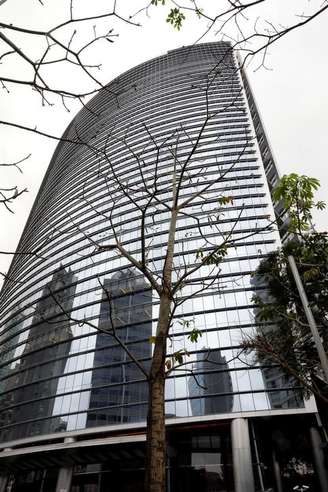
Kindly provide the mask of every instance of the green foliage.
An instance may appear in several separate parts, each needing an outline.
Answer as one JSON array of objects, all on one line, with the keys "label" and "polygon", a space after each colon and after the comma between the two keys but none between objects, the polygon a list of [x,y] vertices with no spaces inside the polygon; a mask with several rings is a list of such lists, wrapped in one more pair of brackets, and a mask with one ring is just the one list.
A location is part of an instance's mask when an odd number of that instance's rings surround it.
[{"label": "green foliage", "polygon": [[[180,30],[185,19],[186,18],[182,10],[189,10],[187,11],[193,10],[199,20],[204,16],[204,9],[196,7],[195,4],[194,8],[180,7],[177,6],[170,9],[168,16],[167,14],[166,22],[170,23],[175,29]],[[151,5],[157,6],[161,5],[162,6],[166,5],[166,0],[151,0]],[[176,3],[172,2],[174,4]]]},{"label": "green foliage", "polygon": [[[182,26],[183,21],[185,20],[185,16],[179,7],[175,7],[170,9],[170,11],[166,19],[166,22],[170,23],[175,29],[180,30]],[[151,0],[151,4],[155,6],[161,5],[164,6],[165,4],[165,0]],[[201,9],[196,9],[196,13],[198,17],[201,17]]]},{"label": "green foliage", "polygon": [[[185,349],[180,349],[172,354],[171,356],[166,359],[165,364],[167,370],[169,371],[177,366],[182,364],[185,362],[185,358],[190,356],[189,352]],[[194,327],[186,337],[193,343],[197,343],[198,339],[202,336],[202,332],[198,329]],[[194,319],[190,320],[180,320],[177,322],[185,328],[190,328],[194,323]]]},{"label": "green foliage", "polygon": [[201,336],[202,338],[202,332],[196,328],[195,328],[188,334],[187,338],[193,343],[197,343],[198,340]]},{"label": "green foliage", "polygon": [[218,198],[218,202],[220,205],[233,204],[233,197],[229,196],[223,196]]},{"label": "green foliage", "polygon": [[[202,338],[202,332],[198,329],[194,327],[193,327],[189,334],[188,333],[187,338],[193,343],[197,343],[198,340],[201,336]],[[186,319],[178,321],[179,324],[183,326],[183,328],[188,329],[192,326],[194,325],[194,320],[184,320]]]},{"label": "green foliage", "polygon": [[204,249],[200,249],[196,251],[196,259],[201,259],[203,258],[205,254],[203,250]]},{"label": "green foliage", "polygon": [[180,30],[182,26],[182,22],[185,20],[185,16],[182,11],[178,8],[176,7],[171,9],[167,17],[166,22],[167,22],[173,25],[173,27],[177,29],[178,30]]},{"label": "green foliage", "polygon": [[194,322],[194,319],[190,320],[182,319],[184,320],[180,320],[177,322],[185,328],[189,328]]},{"label": "green foliage", "polygon": [[165,362],[166,369],[168,370],[168,371],[175,367],[184,363],[185,361],[185,357],[189,357],[190,355],[188,351],[184,349],[180,349],[172,354],[170,357],[169,356]]},{"label": "green foliage", "polygon": [[306,281],[306,282],[315,280],[315,279],[320,277],[320,269],[316,268],[317,267],[313,267],[308,270],[304,272],[303,277],[304,281]]},{"label": "green foliage", "polygon": [[219,246],[216,248],[211,252],[205,251],[202,249],[197,250],[196,255],[196,259],[203,261],[204,266],[205,265],[214,265],[219,266],[222,261],[227,254],[228,248],[226,244]]},{"label": "green foliage", "polygon": [[322,201],[315,203],[314,198],[314,193],[320,186],[319,180],[306,176],[293,173],[292,174],[282,176],[278,185],[273,192],[273,199],[277,202],[282,202],[283,206],[288,212],[290,219],[290,223],[289,228],[290,232],[298,233],[309,230],[312,218],[312,209],[315,208],[322,211],[326,206],[324,202]]},{"label": "green foliage", "polygon": [[178,363],[178,364],[182,364],[184,360],[183,358],[184,352],[183,350],[180,350],[176,352],[173,355],[174,361]]},{"label": "green foliage", "polygon": [[204,262],[205,265],[213,265],[218,266],[223,260],[226,255],[226,251],[222,251],[222,253],[213,253],[206,258]]},{"label": "green foliage", "polygon": [[325,209],[326,207],[326,203],[322,201],[318,201],[315,205],[316,208],[321,211]]},{"label": "green foliage", "polygon": [[263,301],[260,296],[257,295],[253,295],[252,300],[252,301],[256,306],[258,311],[257,314],[257,320],[264,322],[270,321],[276,317],[276,306],[272,303],[268,304],[270,303],[263,302]]}]

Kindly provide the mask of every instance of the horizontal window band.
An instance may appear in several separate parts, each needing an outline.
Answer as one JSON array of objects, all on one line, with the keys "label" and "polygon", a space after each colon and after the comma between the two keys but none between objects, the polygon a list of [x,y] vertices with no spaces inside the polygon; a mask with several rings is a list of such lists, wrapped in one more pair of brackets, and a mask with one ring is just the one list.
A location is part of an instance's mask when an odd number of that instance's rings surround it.
[{"label": "horizontal window band", "polygon": [[[143,401],[141,402],[137,402],[127,403],[122,405],[98,407],[95,407],[92,409],[83,410],[79,411],[75,411],[59,414],[33,419],[26,420],[12,424],[2,426],[0,430],[16,427],[20,425],[26,425],[32,423],[48,420],[55,418],[69,417],[81,414],[86,414],[99,411],[123,408],[127,408],[136,406],[147,405],[147,401]],[[288,386],[280,389],[272,389],[234,392],[222,394],[217,394],[213,393],[210,397],[220,396],[233,396],[250,395],[262,393],[268,393],[272,394],[284,391],[288,391],[298,393],[302,389],[297,386]],[[165,400],[165,403],[170,403],[174,402],[185,401],[197,400],[203,397],[196,396],[191,398],[185,397]],[[237,413],[241,410],[236,410]],[[270,410],[275,410],[274,408]]]}]

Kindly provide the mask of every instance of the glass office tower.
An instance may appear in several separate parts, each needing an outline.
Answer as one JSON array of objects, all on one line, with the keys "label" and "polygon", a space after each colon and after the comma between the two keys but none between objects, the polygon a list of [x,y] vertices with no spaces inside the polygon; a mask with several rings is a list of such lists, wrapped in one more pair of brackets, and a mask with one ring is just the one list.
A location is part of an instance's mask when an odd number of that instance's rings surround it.
[{"label": "glass office tower", "polygon": [[[103,412],[89,410],[86,427],[107,424],[139,421],[145,419],[145,407],[148,396],[148,387],[145,381],[137,382],[140,378],[139,370],[130,358],[126,350],[114,340],[110,340],[106,332],[118,331],[120,340],[127,346],[132,346],[132,355],[141,361],[150,360],[152,348],[149,339],[152,335],[152,292],[147,283],[140,278],[133,269],[126,269],[115,273],[111,278],[104,280],[99,325],[101,330],[96,337],[94,366],[100,366],[99,370],[93,372],[92,377],[89,409],[103,408]],[[109,292],[112,297],[109,301],[108,297]]]},{"label": "glass office tower", "polygon": [[[2,291],[0,398],[0,473],[12,491],[70,491],[142,490],[147,390],[145,378],[118,341],[117,336],[145,366],[149,364],[158,313],[158,296],[145,277],[112,245],[115,240],[138,261],[142,261],[141,241],[146,245],[146,261],[156,276],[162,267],[167,244],[170,204],[174,178],[187,167],[179,195],[186,200],[196,191],[204,190],[185,213],[178,218],[174,263],[176,276],[195,262],[200,249],[230,237],[236,241],[220,264],[218,277],[213,277],[212,265],[204,265],[180,293],[184,300],[176,309],[167,351],[188,350],[191,371],[171,371],[166,383],[166,409],[168,436],[168,486],[171,491],[196,490],[251,492],[271,487],[281,492],[301,480],[321,488],[325,477],[319,449],[320,435],[315,418],[316,407],[312,400],[304,403],[294,382],[281,376],[279,369],[255,363],[253,356],[239,353],[243,337],[254,332],[259,324],[251,300],[254,290],[266,288],[252,283],[251,275],[266,254],[279,246],[270,191],[277,179],[277,172],[251,90],[229,43],[219,42],[181,48],[137,66],[115,79],[85,106],[68,127],[52,159],[19,244],[18,251],[37,251],[37,255],[16,255]],[[188,335],[193,327],[203,332],[197,343],[191,343]],[[147,199],[156,195],[159,201],[142,215]],[[220,196],[231,197],[225,206],[217,201]],[[141,238],[140,225],[143,219],[145,235]]]}]

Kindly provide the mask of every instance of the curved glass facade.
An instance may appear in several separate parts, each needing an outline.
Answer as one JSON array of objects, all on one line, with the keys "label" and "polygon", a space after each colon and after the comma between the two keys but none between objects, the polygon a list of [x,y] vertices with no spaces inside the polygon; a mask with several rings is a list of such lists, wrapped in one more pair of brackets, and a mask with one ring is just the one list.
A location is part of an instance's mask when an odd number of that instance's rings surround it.
[{"label": "curved glass facade", "polygon": [[[273,210],[264,167],[246,94],[235,58],[228,43],[221,42],[178,49],[130,70],[113,81],[78,114],[66,131],[53,157],[17,250],[35,254],[15,256],[2,292],[2,306],[0,384],[0,439],[6,441],[37,435],[100,426],[144,421],[146,417],[147,387],[142,373],[106,329],[114,327],[136,358],[148,365],[152,349],[149,338],[155,334],[158,305],[157,295],[147,282],[117,251],[97,248],[113,242],[113,226],[119,233],[120,243],[140,260],[140,208],[146,199],[144,184],[151,190],[156,178],[161,200],[171,200],[172,171],[188,159],[188,176],[181,186],[181,196],[187,198],[196,190],[219,177],[206,193],[206,203],[194,201],[187,213],[178,219],[175,267],[178,272],[195,261],[195,256],[206,240],[214,243],[230,233],[237,241],[220,266],[220,278],[207,291],[199,292],[199,282],[214,276],[210,266],[204,266],[182,290],[186,300],[176,310],[169,350],[187,349],[194,373],[203,384],[197,385],[189,373],[173,372],[166,383],[166,417],[186,417],[298,407],[302,405],[295,388],[275,368],[254,366],[252,357],[239,356],[242,337],[256,330],[256,315],[250,301],[255,289],[263,289],[250,276],[263,256],[279,245],[279,237],[270,225],[273,218]],[[150,209],[145,218],[148,260],[156,272],[162,267],[168,232],[168,213],[163,207]],[[191,343],[188,334],[194,326],[203,332],[197,343]],[[218,207],[218,195],[232,196],[233,201],[223,208]],[[189,326],[183,320],[192,320]]]}]

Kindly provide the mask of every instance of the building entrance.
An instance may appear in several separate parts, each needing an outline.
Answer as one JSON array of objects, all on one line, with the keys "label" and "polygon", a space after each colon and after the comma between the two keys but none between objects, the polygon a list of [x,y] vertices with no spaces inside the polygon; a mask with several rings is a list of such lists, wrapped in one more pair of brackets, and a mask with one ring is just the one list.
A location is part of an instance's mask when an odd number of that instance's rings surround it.
[{"label": "building entrance", "polygon": [[[191,434],[190,429],[176,431],[168,436],[167,457],[167,492],[176,492],[234,492],[232,458],[229,425],[211,430],[195,429]],[[112,457],[105,462],[78,466],[74,468],[71,492],[144,492],[144,472],[145,447],[144,443],[139,443],[130,448],[118,447],[116,453],[112,451]]]}]

